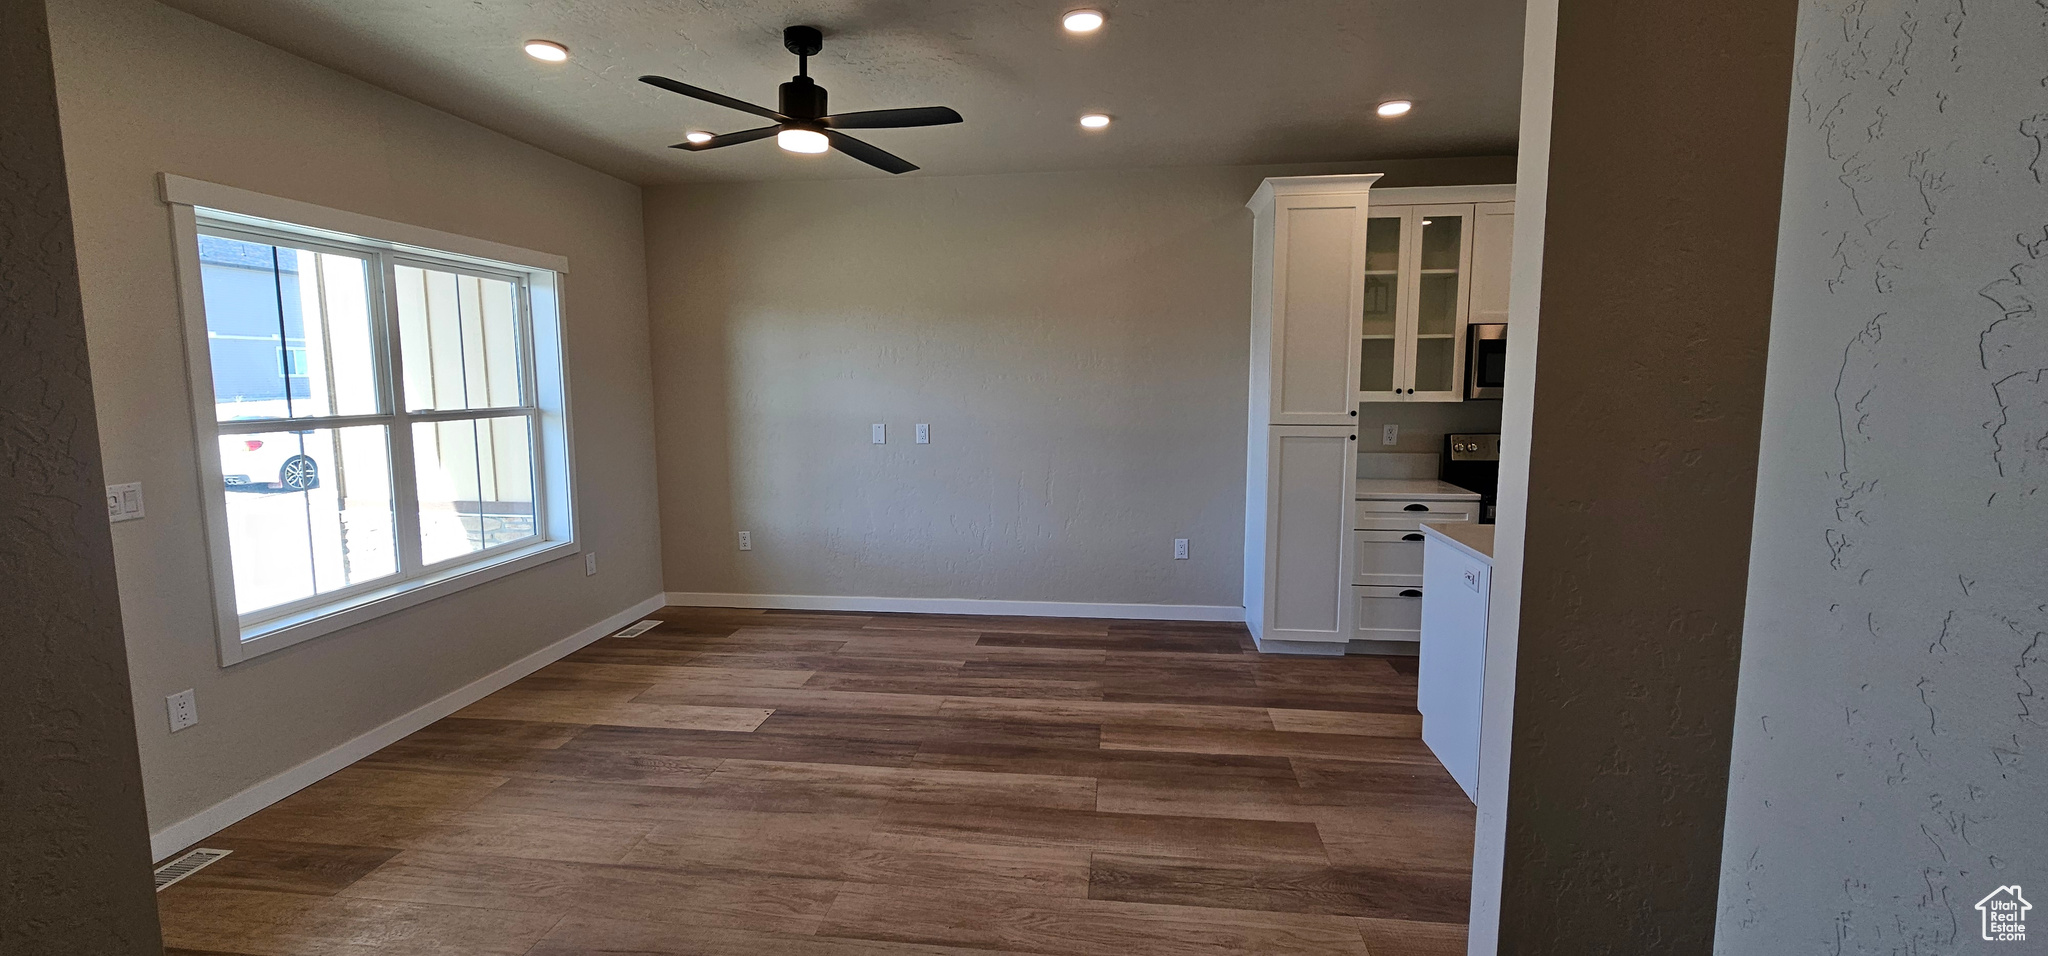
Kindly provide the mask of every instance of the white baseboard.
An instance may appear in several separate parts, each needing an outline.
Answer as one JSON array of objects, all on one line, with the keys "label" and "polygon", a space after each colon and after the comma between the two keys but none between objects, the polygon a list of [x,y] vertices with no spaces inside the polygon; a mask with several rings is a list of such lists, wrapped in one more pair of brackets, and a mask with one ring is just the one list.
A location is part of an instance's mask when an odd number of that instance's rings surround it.
[{"label": "white baseboard", "polygon": [[1310,641],[1270,640],[1254,638],[1254,644],[1261,653],[1270,654],[1335,657],[1344,655],[1347,651],[1347,644],[1343,642],[1325,641]]},{"label": "white baseboard", "polygon": [[298,765],[254,785],[205,810],[154,833],[151,838],[152,857],[159,862],[270,805],[306,787],[621,628],[664,605],[664,597],[655,596],[532,653],[496,671]]},{"label": "white baseboard", "polygon": [[1096,618],[1142,620],[1242,622],[1246,613],[1242,606],[1086,603],[965,599],[895,598],[850,596],[780,595],[695,592],[666,592],[666,602],[672,606],[754,608],[867,612]]}]

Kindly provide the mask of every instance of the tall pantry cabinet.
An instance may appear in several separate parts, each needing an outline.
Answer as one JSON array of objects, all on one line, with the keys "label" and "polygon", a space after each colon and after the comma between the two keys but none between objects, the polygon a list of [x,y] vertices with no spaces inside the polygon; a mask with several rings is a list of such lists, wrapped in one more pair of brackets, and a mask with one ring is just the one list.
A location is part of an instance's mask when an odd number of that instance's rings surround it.
[{"label": "tall pantry cabinet", "polygon": [[1345,540],[1356,485],[1358,404],[1369,191],[1381,174],[1267,178],[1248,204],[1255,216],[1244,589],[1248,629],[1264,648],[1340,652],[1351,635],[1351,556]]}]

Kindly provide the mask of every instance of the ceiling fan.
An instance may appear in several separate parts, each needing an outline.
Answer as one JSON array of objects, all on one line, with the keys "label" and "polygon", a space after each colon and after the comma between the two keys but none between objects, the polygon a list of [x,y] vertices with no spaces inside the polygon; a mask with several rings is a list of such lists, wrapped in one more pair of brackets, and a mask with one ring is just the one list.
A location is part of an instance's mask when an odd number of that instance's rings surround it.
[{"label": "ceiling fan", "polygon": [[784,31],[784,47],[800,58],[799,74],[779,87],[779,112],[661,76],[640,76],[641,82],[693,98],[775,120],[775,125],[704,137],[693,135],[691,141],[675,144],[672,148],[701,151],[755,141],[774,134],[783,148],[792,152],[821,153],[833,147],[856,159],[893,174],[909,172],[919,167],[842,131],[850,129],[883,129],[942,125],[963,122],[961,115],[947,106],[875,110],[826,115],[827,90],[808,77],[807,60],[822,50],[823,32],[812,26],[789,26]]}]

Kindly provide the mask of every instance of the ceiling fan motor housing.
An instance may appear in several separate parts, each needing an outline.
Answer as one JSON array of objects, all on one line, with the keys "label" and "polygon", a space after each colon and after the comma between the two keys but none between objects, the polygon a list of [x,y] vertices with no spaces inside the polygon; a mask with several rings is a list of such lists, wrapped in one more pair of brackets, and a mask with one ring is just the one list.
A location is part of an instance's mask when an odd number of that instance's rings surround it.
[{"label": "ceiling fan motor housing", "polygon": [[827,108],[827,90],[806,76],[798,76],[779,86],[780,112],[797,120],[809,120],[828,115]]}]

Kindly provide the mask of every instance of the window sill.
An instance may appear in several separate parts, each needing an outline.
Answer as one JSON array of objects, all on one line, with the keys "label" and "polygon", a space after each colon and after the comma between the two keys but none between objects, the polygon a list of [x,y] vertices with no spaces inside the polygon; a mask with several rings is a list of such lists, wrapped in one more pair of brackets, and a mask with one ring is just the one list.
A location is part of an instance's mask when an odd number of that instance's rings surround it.
[{"label": "window sill", "polygon": [[575,541],[546,541],[494,556],[488,562],[454,567],[423,578],[401,582],[380,590],[355,595],[334,604],[316,607],[242,628],[239,641],[222,649],[223,668],[255,657],[384,616],[580,552],[580,546]]}]

